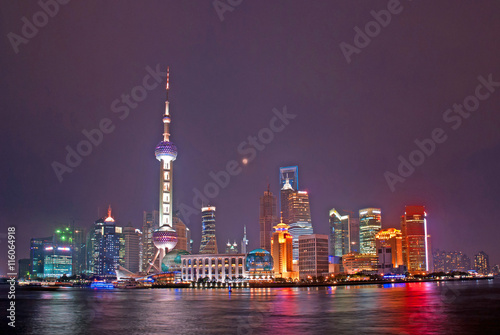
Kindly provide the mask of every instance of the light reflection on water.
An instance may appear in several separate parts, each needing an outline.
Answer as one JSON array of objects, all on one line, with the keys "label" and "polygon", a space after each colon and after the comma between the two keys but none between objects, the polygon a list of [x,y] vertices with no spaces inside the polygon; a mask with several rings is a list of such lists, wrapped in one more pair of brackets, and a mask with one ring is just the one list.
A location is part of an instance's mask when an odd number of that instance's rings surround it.
[{"label": "light reflection on water", "polygon": [[[301,288],[283,288],[233,289],[230,294],[227,290],[208,289],[101,290],[79,289],[74,288],[52,292],[37,292],[19,291],[16,297],[17,331],[23,334],[136,334],[140,333],[187,334],[406,334],[467,334],[488,327],[500,329],[497,319],[500,314],[500,281],[484,281],[429,283],[336,286]],[[7,296],[1,292],[3,300]]]}]

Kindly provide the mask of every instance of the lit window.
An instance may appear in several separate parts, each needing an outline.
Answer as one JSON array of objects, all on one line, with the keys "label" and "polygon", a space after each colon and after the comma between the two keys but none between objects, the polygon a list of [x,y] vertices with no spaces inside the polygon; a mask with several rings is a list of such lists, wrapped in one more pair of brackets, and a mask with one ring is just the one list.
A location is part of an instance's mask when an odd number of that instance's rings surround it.
[{"label": "lit window", "polygon": [[168,171],[164,171],[164,179],[165,181],[169,181],[170,179],[170,173]]},{"label": "lit window", "polygon": [[168,193],[163,193],[163,202],[165,203],[169,203],[170,201],[170,194]]},{"label": "lit window", "polygon": [[163,191],[168,192],[170,192],[170,184],[169,182],[165,182],[163,186]]},{"label": "lit window", "polygon": [[166,204],[163,204],[163,213],[165,214],[169,214],[170,205]]},{"label": "lit window", "polygon": [[164,169],[165,169],[169,170],[170,168],[170,163],[169,162],[164,160],[163,163],[164,161]]}]

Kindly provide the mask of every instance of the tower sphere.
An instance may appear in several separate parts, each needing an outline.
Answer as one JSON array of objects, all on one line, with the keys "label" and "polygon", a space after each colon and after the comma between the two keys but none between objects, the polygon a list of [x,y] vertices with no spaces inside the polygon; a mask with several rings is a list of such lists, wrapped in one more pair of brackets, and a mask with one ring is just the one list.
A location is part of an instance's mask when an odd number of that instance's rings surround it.
[{"label": "tower sphere", "polygon": [[176,245],[178,240],[176,231],[169,226],[165,225],[161,227],[154,230],[152,238],[155,246],[159,249],[163,249],[172,250]]},{"label": "tower sphere", "polygon": [[177,156],[177,148],[172,142],[168,141],[162,141],[156,146],[155,151],[155,155],[158,161],[164,160],[169,162],[175,160]]}]

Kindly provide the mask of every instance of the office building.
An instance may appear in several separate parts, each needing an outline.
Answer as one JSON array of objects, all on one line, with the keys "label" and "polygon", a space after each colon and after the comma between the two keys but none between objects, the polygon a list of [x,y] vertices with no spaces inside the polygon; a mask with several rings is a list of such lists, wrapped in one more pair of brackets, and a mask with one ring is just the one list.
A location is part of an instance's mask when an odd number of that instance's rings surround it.
[{"label": "office building", "polygon": [[266,250],[271,251],[271,242],[272,228],[277,222],[276,210],[277,202],[276,196],[269,190],[269,184],[268,189],[264,193],[264,195],[260,197],[260,211],[259,215],[260,235],[260,248]]},{"label": "office building", "polygon": [[279,206],[284,223],[288,224],[290,223],[289,216],[289,207],[288,200],[290,194],[298,190],[299,185],[298,182],[298,166],[289,166],[287,167],[281,167],[279,173],[279,181],[280,193]]},{"label": "office building", "polygon": [[140,253],[140,240],[142,235],[141,231],[131,226],[127,226],[122,228],[122,236],[124,241],[123,252],[123,267],[129,271],[133,273],[138,273],[140,269],[140,260],[141,262]]},{"label": "office building", "polygon": [[335,208],[330,210],[329,215],[329,223],[330,227],[329,238],[329,255],[334,257],[334,260],[339,260],[345,254],[350,253],[350,216],[348,212],[340,210],[336,210]]},{"label": "office building", "polygon": [[394,272],[394,269],[400,266],[404,265],[402,251],[402,234],[400,230],[393,228],[381,230],[376,234],[376,244],[378,260],[378,265],[379,273],[384,274]]},{"label": "office building", "polygon": [[244,225],[244,233],[243,238],[241,242],[241,252],[242,254],[246,254],[247,252],[248,241],[246,233],[246,225]]},{"label": "office building", "polygon": [[216,240],[215,229],[215,215],[216,207],[212,206],[208,206],[201,209],[202,213],[202,232],[201,243],[199,253],[202,254],[218,254],[218,249]]},{"label": "office building", "polygon": [[200,279],[205,279],[209,281],[225,282],[232,280],[241,279],[245,277],[244,266],[246,255],[240,254],[200,254],[198,255],[181,255],[181,272],[183,281],[197,281]]},{"label": "office building", "polygon": [[226,248],[225,253],[228,254],[239,254],[238,248],[238,244],[236,242],[230,243],[228,239],[227,245],[226,243]]},{"label": "office building", "polygon": [[471,260],[467,255],[460,251],[453,251],[449,252],[445,251],[435,250],[433,254],[434,264],[434,271],[437,272],[446,272],[446,273],[455,271],[466,272],[472,269],[471,264]]},{"label": "office building", "polygon": [[119,264],[120,258],[120,233],[117,232],[114,218],[111,215],[111,207],[108,208],[108,217],[97,220],[94,225],[93,242],[92,242],[94,251],[93,256],[93,274],[97,276],[106,277],[112,277],[116,275],[115,270]]},{"label": "office building", "polygon": [[83,228],[75,228],[73,231],[73,253],[72,258],[73,264],[72,273],[75,275],[80,275],[86,273],[87,267],[87,259],[86,240],[86,236],[85,232]]},{"label": "office building", "polygon": [[289,226],[282,221],[272,228],[274,231],[272,236],[271,245],[271,254],[274,264],[274,273],[276,277],[283,278],[289,278],[293,277],[293,246],[292,241],[293,237],[288,230]]},{"label": "office building", "polygon": [[352,252],[343,256],[342,259],[344,270],[347,274],[355,274],[361,272],[367,274],[373,274],[377,273],[378,256],[371,254],[361,254],[356,252]]},{"label": "office building", "polygon": [[350,241],[350,252],[360,252],[360,222],[359,217],[355,216],[357,217],[350,216],[349,219]]},{"label": "office building", "polygon": [[328,235],[314,234],[309,235],[303,235],[299,237],[299,275],[300,279],[311,279],[319,277],[329,272],[328,253]]},{"label": "office building", "polygon": [[401,218],[402,243],[403,259],[404,263],[411,274],[422,274],[429,271],[429,254],[427,228],[426,214],[424,206],[405,206],[405,213]]},{"label": "office building", "polygon": [[289,194],[288,201],[289,227],[289,232],[293,238],[293,259],[295,264],[297,264],[299,256],[298,245],[299,236],[313,234],[313,229],[311,221],[309,198],[307,191],[297,191]]},{"label": "office building", "polygon": [[32,238],[30,242],[30,250],[31,274],[30,278],[32,279],[39,278],[43,278],[44,274],[44,259],[45,255],[44,248],[44,244],[48,243],[52,243],[54,237],[50,236],[51,237],[37,238]]},{"label": "office building", "polygon": [[142,255],[141,256],[141,272],[145,272],[149,266],[153,259],[157,251],[156,247],[154,246],[153,239],[153,231],[159,227],[159,211],[155,210],[149,212],[143,211],[143,220],[141,242]]},{"label": "office building", "polygon": [[44,247],[44,278],[59,278],[65,275],[69,277],[72,275],[72,249],[70,244],[45,243],[43,249]]},{"label": "office building", "polygon": [[475,255],[474,262],[474,267],[476,271],[480,274],[486,275],[490,273],[489,259],[488,255],[485,252],[481,251],[479,253]]},{"label": "office building", "polygon": [[190,252],[191,252],[191,248],[190,244],[191,238],[191,233],[189,228],[185,225],[181,219],[175,216],[173,218],[173,228],[177,233],[177,243],[175,247],[174,246],[174,250],[184,250]]},{"label": "office building", "polygon": [[26,259],[19,259],[18,262],[18,280],[22,280],[22,279],[26,280],[29,279],[30,273],[31,264],[31,260],[28,258]]},{"label": "office building", "polygon": [[381,209],[377,208],[367,208],[359,210],[359,219],[360,251],[361,254],[369,254],[376,255],[376,248],[375,235],[380,231],[381,227]]}]

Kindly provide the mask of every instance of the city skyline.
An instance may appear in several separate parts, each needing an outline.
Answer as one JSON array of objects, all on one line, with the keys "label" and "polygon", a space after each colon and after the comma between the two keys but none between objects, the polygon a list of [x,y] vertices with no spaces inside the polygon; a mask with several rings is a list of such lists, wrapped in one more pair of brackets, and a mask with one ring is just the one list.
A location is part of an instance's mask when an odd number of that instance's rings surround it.
[{"label": "city skyline", "polygon": [[[114,215],[122,222],[141,228],[143,211],[158,210],[158,163],[148,149],[156,145],[162,129],[157,114],[163,109],[165,72],[168,64],[176,84],[171,90],[175,120],[175,140],[180,152],[176,165],[174,206],[187,205],[199,211],[183,221],[192,233],[195,249],[200,243],[201,206],[193,206],[194,189],[201,190],[231,161],[239,162],[239,171],[209,202],[217,208],[218,243],[241,238],[244,224],[248,228],[249,251],[258,246],[258,199],[269,183],[274,195],[280,192],[276,177],[280,167],[300,166],[300,186],[310,194],[312,224],[317,234],[328,234],[328,211],[332,208],[381,208],[384,216],[382,228],[399,227],[400,209],[413,204],[426,206],[433,248],[462,251],[471,257],[484,249],[493,265],[500,263],[500,255],[494,238],[500,231],[491,221],[499,195],[498,159],[495,154],[499,142],[496,86],[491,87],[491,96],[455,130],[443,121],[443,113],[469,96],[483,80],[500,81],[496,33],[499,23],[491,17],[499,4],[481,6],[434,4],[437,15],[428,15],[425,6],[409,5],[398,19],[415,23],[425,16],[427,25],[417,32],[395,20],[348,64],[338,44],[354,36],[353,27],[371,21],[370,6],[359,4],[322,4],[312,10],[307,4],[242,4],[221,23],[210,5],[180,4],[153,10],[145,4],[132,4],[121,13],[134,33],[127,34],[106,21],[107,16],[89,5],[77,4],[65,7],[36,37],[20,47],[19,54],[6,52],[0,61],[5,71],[1,80],[3,91],[3,140],[0,149],[9,162],[0,167],[4,182],[0,204],[0,221],[17,225],[19,258],[27,258],[30,238],[49,235],[56,227],[75,221],[76,226],[89,228],[111,203]],[[391,191],[383,174],[387,171],[397,173],[400,155],[407,160],[419,142],[429,138],[434,128],[446,126],[448,139],[436,146],[434,153]],[[104,118],[102,138],[86,157],[58,179],[51,163],[66,164],[67,146],[74,150],[86,137],[83,132],[99,129]],[[269,143],[260,142],[254,158],[238,153],[238,147],[254,149],[247,137],[256,136],[278,115],[290,116]],[[5,25],[18,33],[22,24],[19,18],[39,10],[38,4],[5,4]],[[78,18],[76,27],[71,19],[77,14],[97,19],[100,31],[81,29],[85,22]],[[194,11],[199,19],[189,23],[173,14],[177,11]],[[142,86],[148,96],[125,103],[121,96],[137,97],[141,90]],[[291,22],[312,11],[300,27]],[[474,17],[483,17],[487,25],[477,25]],[[104,13],[112,9],[110,4],[101,4]],[[51,53],[37,52],[43,45]],[[453,39],[442,36],[460,36],[460,43]],[[464,52],[472,46],[481,52]],[[11,48],[8,39],[3,39],[7,50]],[[317,30],[329,33],[309,35]],[[418,34],[413,40],[406,39],[411,34]],[[454,54],[464,51],[458,60]],[[242,27],[234,24],[244,19]],[[422,46],[414,40],[426,41]]]}]

